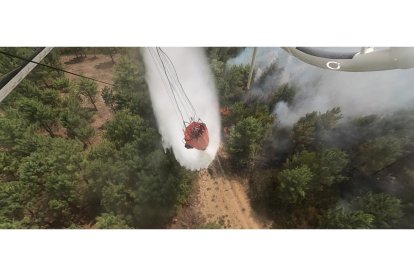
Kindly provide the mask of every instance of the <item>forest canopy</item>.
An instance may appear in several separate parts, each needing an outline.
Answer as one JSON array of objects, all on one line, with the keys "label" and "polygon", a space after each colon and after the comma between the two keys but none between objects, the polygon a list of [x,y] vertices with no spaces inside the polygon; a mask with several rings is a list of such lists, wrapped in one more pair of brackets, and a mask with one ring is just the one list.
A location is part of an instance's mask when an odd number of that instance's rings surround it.
[{"label": "forest canopy", "polygon": [[[171,151],[163,149],[152,108],[145,76],[143,57],[138,48],[56,48],[41,62],[59,68],[64,68],[63,57],[72,57],[68,62],[78,63],[103,55],[109,59],[103,66],[113,67],[112,86],[99,84],[90,79],[70,78],[67,74],[38,65],[0,105],[0,228],[118,228],[167,228],[180,209],[189,205],[199,175],[180,166]],[[227,176],[240,176],[248,180],[248,195],[254,211],[268,218],[272,228],[327,228],[332,229],[373,228],[414,228],[414,107],[387,113],[350,117],[338,106],[325,110],[315,110],[303,115],[290,126],[281,123],[275,111],[276,104],[295,105],[300,87],[297,83],[276,81],[269,83],[270,77],[282,74],[283,68],[274,63],[261,71],[253,70],[253,86],[251,90],[246,89],[251,65],[233,64],[230,60],[239,55],[243,48],[222,48],[212,47],[205,50],[215,81],[220,103],[222,127],[222,150],[220,157]],[[20,65],[19,60],[0,54],[0,79]],[[2,50],[27,58],[33,54],[34,48],[2,48]],[[225,228],[221,223],[200,224],[198,228]]]}]

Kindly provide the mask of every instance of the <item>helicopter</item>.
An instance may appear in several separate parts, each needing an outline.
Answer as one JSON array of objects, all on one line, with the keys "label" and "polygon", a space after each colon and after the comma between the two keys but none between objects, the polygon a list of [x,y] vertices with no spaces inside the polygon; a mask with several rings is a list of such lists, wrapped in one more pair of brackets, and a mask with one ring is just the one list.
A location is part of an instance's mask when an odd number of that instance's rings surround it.
[{"label": "helicopter", "polygon": [[286,52],[304,62],[321,68],[335,71],[358,72],[363,72],[387,70],[398,69],[408,69],[414,67],[414,47],[390,47],[383,49],[376,49],[373,47],[362,47],[360,51],[352,52],[333,52],[328,50],[311,47],[282,47]]}]

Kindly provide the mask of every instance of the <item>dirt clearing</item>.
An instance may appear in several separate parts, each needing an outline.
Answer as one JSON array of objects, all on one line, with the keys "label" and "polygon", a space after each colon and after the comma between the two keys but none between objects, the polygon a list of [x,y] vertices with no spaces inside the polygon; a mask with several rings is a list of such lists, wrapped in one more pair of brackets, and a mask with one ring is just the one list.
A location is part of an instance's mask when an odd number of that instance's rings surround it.
[{"label": "dirt clearing", "polygon": [[[113,77],[116,64],[114,64],[109,56],[98,54],[96,56],[90,55],[81,59],[77,58],[73,55],[66,55],[61,57],[61,62],[65,70],[72,72],[92,78],[109,83],[113,83]],[[100,128],[113,117],[112,111],[106,106],[101,94],[102,89],[106,86],[104,83],[96,82],[98,87],[98,92],[96,104],[98,110],[93,117],[92,127],[96,130],[96,134],[94,138],[92,138],[92,144],[98,143],[101,138]],[[65,73],[66,77],[73,81],[78,81],[80,77]],[[84,105],[91,108],[92,106],[87,99],[84,99]],[[115,62],[119,59],[119,55],[115,55],[114,58]]]},{"label": "dirt clearing", "polygon": [[242,229],[258,229],[269,228],[270,224],[264,219],[257,216],[251,207],[250,201],[247,195],[247,180],[238,179],[216,173],[211,170],[203,170],[199,172],[198,179],[196,186],[190,199],[190,204],[180,210],[170,227],[173,228],[198,228],[203,225],[210,224],[218,225],[223,228]]}]

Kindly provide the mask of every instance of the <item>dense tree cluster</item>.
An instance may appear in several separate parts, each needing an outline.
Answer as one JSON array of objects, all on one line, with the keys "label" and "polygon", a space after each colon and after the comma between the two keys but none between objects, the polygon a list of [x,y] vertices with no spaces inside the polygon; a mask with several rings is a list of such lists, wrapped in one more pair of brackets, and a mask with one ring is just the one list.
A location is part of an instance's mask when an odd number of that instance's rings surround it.
[{"label": "dense tree cluster", "polygon": [[[272,111],[275,105],[282,102],[289,106],[294,105],[297,86],[293,83],[281,83],[278,75],[282,70],[272,63],[256,80],[251,90],[247,92],[246,85],[247,75],[250,70],[249,65],[232,65],[228,60],[237,52],[226,48],[209,52],[210,62],[216,77],[222,109],[222,115],[226,150],[229,156],[227,160],[236,173],[250,179],[250,197],[257,211],[263,213],[273,220],[273,226],[277,228],[380,228],[413,227],[414,223],[409,214],[413,209],[411,202],[414,195],[414,189],[409,185],[403,185],[404,189],[390,191],[392,186],[399,182],[414,181],[414,168],[409,164],[413,160],[414,124],[414,110],[404,110],[385,116],[374,115],[345,120],[339,106],[324,112],[311,112],[303,116],[291,127],[281,126]],[[398,169],[397,180],[394,172]]]},{"label": "dense tree cluster", "polygon": [[[171,152],[164,153],[155,124],[144,76],[145,72],[139,50],[125,50],[117,63],[114,79],[115,87],[100,91],[94,81],[82,79],[70,81],[61,73],[38,66],[1,105],[0,126],[0,228],[163,228],[169,223],[178,206],[185,204],[194,179],[194,174],[180,167]],[[95,112],[99,112],[96,103],[100,93],[115,114],[113,119],[100,130],[92,127]],[[0,60],[1,75],[5,74],[18,66],[18,61],[1,55]],[[57,48],[43,61],[54,66],[60,66],[59,59],[60,52]],[[30,48],[11,48],[6,50],[27,57],[34,51]],[[91,49],[74,48],[63,51],[73,51],[79,56],[86,55]],[[95,135],[104,136],[97,141],[93,142]],[[115,54],[115,49],[108,49],[108,53]],[[134,55],[136,62],[132,62],[129,55]]]}]

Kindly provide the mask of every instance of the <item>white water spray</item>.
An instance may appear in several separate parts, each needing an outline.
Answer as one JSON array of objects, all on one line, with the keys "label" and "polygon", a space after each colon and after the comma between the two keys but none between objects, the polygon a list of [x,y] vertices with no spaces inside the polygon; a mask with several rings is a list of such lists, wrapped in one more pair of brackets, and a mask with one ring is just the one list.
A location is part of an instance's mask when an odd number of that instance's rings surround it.
[{"label": "white water spray", "polygon": [[201,151],[194,149],[186,149],[184,146],[183,122],[176,108],[163,71],[158,69],[147,48],[142,50],[146,67],[146,79],[148,84],[154,111],[158,124],[158,128],[163,140],[163,144],[164,148],[172,148],[177,161],[183,166],[192,170],[196,170],[206,168],[214,159],[220,144],[221,122],[220,123],[219,104],[214,79],[209,67],[207,59],[204,52],[201,48],[163,48],[163,50],[169,57],[173,63],[177,72],[178,77],[189,99],[195,108],[199,117],[207,126],[209,133],[209,145],[205,151]]}]

